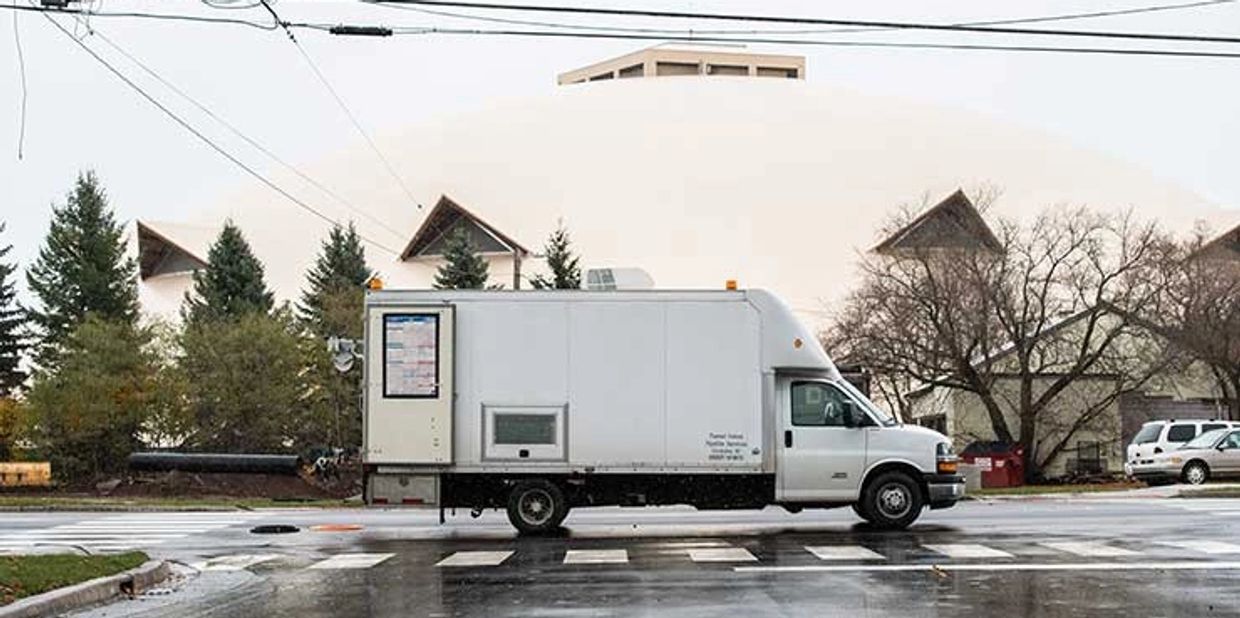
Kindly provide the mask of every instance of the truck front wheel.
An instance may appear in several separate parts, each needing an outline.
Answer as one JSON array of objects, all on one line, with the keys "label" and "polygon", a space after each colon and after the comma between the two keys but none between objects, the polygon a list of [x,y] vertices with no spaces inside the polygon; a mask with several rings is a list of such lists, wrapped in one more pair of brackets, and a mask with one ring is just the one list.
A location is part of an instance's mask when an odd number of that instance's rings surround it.
[{"label": "truck front wheel", "polygon": [[920,489],[914,480],[902,472],[885,472],[874,479],[866,486],[858,513],[873,525],[881,529],[897,530],[906,528],[918,518],[923,505],[923,500]]},{"label": "truck front wheel", "polygon": [[519,482],[510,493],[507,505],[507,515],[513,526],[522,534],[545,534],[557,529],[568,513],[568,504],[562,491],[553,483],[540,479]]}]

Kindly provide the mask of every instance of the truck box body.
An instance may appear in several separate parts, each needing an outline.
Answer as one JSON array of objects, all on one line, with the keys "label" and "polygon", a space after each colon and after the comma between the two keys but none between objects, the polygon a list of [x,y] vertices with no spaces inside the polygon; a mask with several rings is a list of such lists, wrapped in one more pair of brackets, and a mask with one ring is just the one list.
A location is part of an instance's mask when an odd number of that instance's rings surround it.
[{"label": "truck box body", "polygon": [[[953,457],[942,434],[897,423],[844,381],[815,338],[780,299],[765,291],[369,291],[365,301],[364,424],[363,460],[367,503],[508,509],[512,522],[521,530],[544,529],[577,505],[688,503],[703,508],[753,508],[768,504],[832,506],[879,499],[865,493],[874,478],[899,495],[884,504],[948,506],[960,496],[957,478],[937,478],[938,463]],[[907,510],[896,509],[885,521],[903,526],[912,521]],[[547,512],[520,513],[547,503],[556,504],[556,515],[546,520]]]},{"label": "truck box body", "polygon": [[[450,373],[456,395],[452,413],[438,419],[417,418],[395,409],[407,407],[409,400],[384,401],[383,372],[368,374],[367,463],[451,466],[457,473],[495,468],[611,472],[772,472],[773,459],[767,457],[770,427],[762,411],[770,407],[769,381],[777,361],[828,374],[835,369],[782,303],[762,292],[409,292],[370,293],[367,322],[372,344],[397,315],[408,315],[411,309],[451,312],[439,329],[452,328],[451,351],[439,349],[440,363],[455,361]],[[384,345],[369,345],[370,367],[384,367]],[[764,344],[763,333],[779,334],[783,350]],[[535,443],[522,443],[520,433],[542,431]],[[427,433],[439,433],[439,442],[426,440]],[[425,434],[415,440],[410,429]]]}]

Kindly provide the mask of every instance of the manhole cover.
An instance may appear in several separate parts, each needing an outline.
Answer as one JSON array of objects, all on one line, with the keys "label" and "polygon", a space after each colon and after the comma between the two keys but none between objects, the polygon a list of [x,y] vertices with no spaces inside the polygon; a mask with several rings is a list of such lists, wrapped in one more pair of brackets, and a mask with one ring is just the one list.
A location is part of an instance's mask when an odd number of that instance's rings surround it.
[{"label": "manhole cover", "polygon": [[261,525],[253,527],[250,531],[256,534],[279,534],[296,533],[300,529],[296,526],[284,524],[270,524],[268,525]]}]

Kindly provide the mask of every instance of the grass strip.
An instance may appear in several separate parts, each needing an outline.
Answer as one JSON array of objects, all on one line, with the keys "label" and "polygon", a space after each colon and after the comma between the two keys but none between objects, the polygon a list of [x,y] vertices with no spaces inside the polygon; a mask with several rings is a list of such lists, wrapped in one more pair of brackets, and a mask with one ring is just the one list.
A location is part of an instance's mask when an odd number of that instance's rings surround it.
[{"label": "grass strip", "polygon": [[146,562],[149,558],[145,553],[133,551],[119,554],[96,555],[57,554],[0,556],[0,604],[7,604],[19,599],[135,568]]}]

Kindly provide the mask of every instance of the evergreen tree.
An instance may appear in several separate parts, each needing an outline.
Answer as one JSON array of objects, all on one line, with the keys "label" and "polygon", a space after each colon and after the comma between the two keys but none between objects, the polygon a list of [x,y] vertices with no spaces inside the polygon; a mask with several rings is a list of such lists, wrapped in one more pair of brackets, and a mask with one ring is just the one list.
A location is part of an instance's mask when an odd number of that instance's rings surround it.
[{"label": "evergreen tree", "polygon": [[336,369],[323,340],[333,336],[359,340],[363,337],[363,315],[364,284],[374,275],[365,262],[364,251],[354,227],[344,228],[337,227],[332,230],[308,276],[309,288],[304,292],[299,306],[303,322],[314,337],[305,338],[302,343],[308,378],[311,384],[305,403],[300,407],[297,428],[292,437],[294,442],[305,447],[338,446],[361,446],[361,412],[359,404],[362,393],[359,367],[343,373]]},{"label": "evergreen tree", "polygon": [[27,397],[33,423],[32,439],[42,455],[51,461],[54,473],[63,481],[82,481],[123,470],[128,453],[141,448],[142,427],[152,402],[157,399],[159,367],[149,348],[150,333],[127,322],[106,322],[89,315],[63,339],[64,352],[55,371],[40,370],[36,374]]},{"label": "evergreen tree", "polygon": [[121,225],[117,223],[94,173],[89,171],[80,175],[64,206],[54,207],[50,230],[35,262],[26,275],[29,287],[39,301],[40,308],[30,311],[30,317],[38,329],[40,337],[38,359],[45,366],[54,363],[59,349],[70,333],[88,315],[104,321],[135,324],[138,316],[135,260],[125,257],[126,249]]},{"label": "evergreen tree", "polygon": [[[11,250],[11,245],[0,245],[0,399],[12,397],[25,380],[25,375],[19,366],[25,345],[23,330],[25,323],[25,314],[16,301],[16,291],[11,278],[17,267],[3,260]],[[0,222],[0,234],[4,231],[5,225]]]},{"label": "evergreen tree", "polygon": [[253,253],[238,227],[229,220],[208,252],[208,263],[205,269],[194,272],[192,292],[187,293],[182,313],[188,324],[195,325],[208,321],[235,319],[251,313],[269,313],[273,307],[273,293],[265,286],[263,266]]},{"label": "evergreen tree", "polygon": [[445,263],[440,266],[436,275],[434,285],[435,289],[485,289],[488,276],[488,263],[478,252],[463,227],[458,227],[446,240],[443,256]]},{"label": "evergreen tree", "polygon": [[551,271],[551,276],[537,275],[530,279],[532,286],[537,289],[581,289],[581,273],[579,265],[579,257],[573,254],[571,247],[571,240],[561,221],[549,238],[544,248],[547,264]]},{"label": "evergreen tree", "polygon": [[[322,243],[320,252],[313,267],[307,276],[309,287],[303,293],[298,307],[302,317],[312,332],[319,337],[342,336],[353,337],[356,331],[359,337],[362,323],[361,306],[365,283],[373,276],[373,272],[366,264],[364,250],[354,226],[351,222],[347,228],[335,227],[331,230],[328,239]],[[356,306],[356,312],[351,311]]]}]

